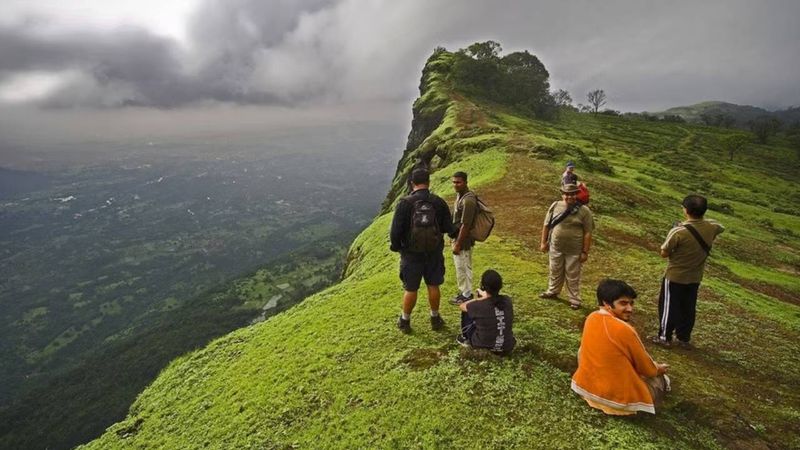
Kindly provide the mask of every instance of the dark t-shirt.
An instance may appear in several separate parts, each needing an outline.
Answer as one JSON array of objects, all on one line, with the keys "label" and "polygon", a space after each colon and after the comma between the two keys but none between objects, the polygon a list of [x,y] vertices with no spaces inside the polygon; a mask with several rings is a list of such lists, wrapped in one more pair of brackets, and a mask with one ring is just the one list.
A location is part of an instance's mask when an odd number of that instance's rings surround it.
[{"label": "dark t-shirt", "polygon": [[513,306],[510,298],[501,295],[498,300],[505,303],[503,309],[495,308],[493,299],[491,298],[485,300],[473,301],[467,304],[467,314],[473,319],[475,326],[475,332],[471,335],[470,343],[472,347],[485,348],[498,353],[508,353],[514,348],[516,341],[512,331],[513,325]]}]

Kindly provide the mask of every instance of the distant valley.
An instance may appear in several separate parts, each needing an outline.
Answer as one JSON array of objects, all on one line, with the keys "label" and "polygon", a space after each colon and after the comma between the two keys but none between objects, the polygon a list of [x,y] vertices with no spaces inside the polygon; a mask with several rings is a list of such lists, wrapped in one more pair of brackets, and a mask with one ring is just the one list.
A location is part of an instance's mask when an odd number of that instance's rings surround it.
[{"label": "distant valley", "polygon": [[[201,152],[196,156],[166,152],[161,156],[151,148],[92,166],[78,165],[48,172],[3,171],[3,179],[32,177],[29,190],[0,190],[0,309],[0,413],[33,428],[46,424],[24,418],[44,412],[30,408],[58,387],[59,392],[80,385],[84,396],[92,392],[92,376],[108,376],[108,369],[120,364],[148,365],[149,378],[156,375],[158,368],[179,354],[242,325],[264,319],[338,279],[347,245],[374,217],[391,176],[391,135],[380,129],[369,138],[354,142],[337,135],[326,144],[334,150],[305,148],[290,155],[283,145],[271,152],[267,141],[261,154],[248,145],[245,152]],[[92,416],[82,418],[98,432],[118,417],[109,416],[109,400]],[[139,373],[137,389],[116,401],[116,415],[123,414],[136,392],[149,380]],[[114,398],[114,383],[96,379],[99,397]],[[63,409],[79,411],[91,406],[89,400],[67,399]],[[122,350],[140,344],[135,356]],[[75,373],[90,377],[77,383]],[[62,436],[71,445],[69,433],[61,429]],[[189,317],[196,322],[187,327],[183,320]],[[60,447],[66,442],[42,441]]]}]

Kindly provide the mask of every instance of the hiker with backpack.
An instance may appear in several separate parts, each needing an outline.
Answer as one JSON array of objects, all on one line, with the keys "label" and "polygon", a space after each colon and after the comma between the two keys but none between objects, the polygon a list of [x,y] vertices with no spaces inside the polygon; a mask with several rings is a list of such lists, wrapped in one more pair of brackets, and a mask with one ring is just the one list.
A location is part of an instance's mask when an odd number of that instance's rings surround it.
[{"label": "hiker with backpack", "polygon": [[677,339],[677,345],[684,348],[691,348],[690,340],[695,321],[696,303],[700,283],[702,279],[706,260],[709,255],[714,241],[718,235],[724,231],[724,227],[716,221],[703,219],[707,208],[707,199],[699,195],[689,195],[683,199],[682,208],[685,221],[677,224],[668,233],[665,241],[660,248],[660,255],[668,260],[666,272],[663,278],[659,298],[659,333],[653,339],[654,343],[667,347],[671,346],[674,331]]},{"label": "hiker with backpack", "polygon": [[453,217],[454,221],[454,228],[458,230],[458,235],[452,244],[452,250],[459,293],[450,302],[457,305],[467,301],[473,299],[472,286],[473,275],[472,270],[472,251],[475,241],[470,235],[478,208],[476,195],[469,189],[467,182],[468,175],[464,172],[458,171],[452,176],[452,184],[456,194]]},{"label": "hiker with backpack", "polygon": [[572,161],[568,161],[565,170],[562,175],[561,182],[562,187],[569,184],[573,184],[578,187],[577,200],[580,204],[586,205],[589,203],[590,195],[589,191],[585,183],[578,181],[579,177],[574,172],[575,165]]},{"label": "hiker with backpack", "polygon": [[579,189],[575,184],[568,184],[561,187],[562,200],[553,203],[545,216],[540,243],[540,251],[549,253],[549,277],[547,290],[540,294],[540,298],[547,299],[557,298],[566,280],[569,297],[569,304],[572,309],[579,309],[581,305],[580,290],[580,280],[582,264],[587,261],[592,242],[592,233],[594,229],[594,223],[592,214],[589,208],[576,200]]},{"label": "hiker with backpack", "polygon": [[561,185],[562,187],[568,184],[573,184],[578,185],[578,176],[574,173],[575,165],[573,161],[568,161],[566,165],[565,170],[562,175],[561,180]]},{"label": "hiker with backpack", "polygon": [[498,272],[490,269],[483,273],[481,279],[481,287],[477,292],[477,298],[459,304],[461,311],[461,331],[456,340],[461,346],[476,348],[485,348],[496,354],[507,355],[512,351],[516,343],[513,331],[513,306],[510,298],[499,294],[503,284],[502,278]]},{"label": "hiker with backpack", "polygon": [[454,236],[451,214],[447,204],[439,197],[429,191],[430,176],[427,169],[417,168],[412,171],[411,180],[412,192],[398,202],[391,225],[390,236],[390,250],[400,253],[400,276],[404,289],[402,310],[397,325],[400,331],[407,334],[411,332],[410,317],[417,300],[417,292],[423,278],[427,287],[431,326],[433,330],[441,330],[445,323],[439,314],[440,292],[439,287],[444,281],[445,270],[443,252],[444,244],[443,233]]},{"label": "hiker with backpack", "polygon": [[578,367],[572,378],[571,389],[585,399],[590,406],[610,415],[632,415],[640,411],[655,414],[665,395],[670,389],[670,380],[666,375],[669,365],[655,362],[646,350],[636,330],[629,324],[633,311],[634,301],[638,294],[625,281],[605,279],[597,287],[598,310],[588,315],[584,324],[578,356]]}]

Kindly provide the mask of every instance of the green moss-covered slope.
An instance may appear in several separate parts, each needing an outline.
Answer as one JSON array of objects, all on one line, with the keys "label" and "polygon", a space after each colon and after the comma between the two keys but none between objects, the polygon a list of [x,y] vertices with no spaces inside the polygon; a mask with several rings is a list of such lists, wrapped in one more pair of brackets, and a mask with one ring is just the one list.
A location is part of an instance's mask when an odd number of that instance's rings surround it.
[{"label": "green moss-covered slope", "polygon": [[[428,61],[414,115],[414,126],[383,212],[352,244],[344,280],[270,320],[233,333],[173,362],[139,397],[127,417],[85,448],[798,448],[800,343],[800,197],[797,155],[777,137],[769,146],[752,145],[730,162],[719,141],[730,131],[682,124],[658,123],[566,112],[555,122],[537,121],[498,106],[475,103],[451,88],[447,79],[449,52],[438,52]],[[656,252],[672,221],[680,219],[680,200],[687,192],[703,192],[713,203],[709,215],[728,227],[715,246],[700,294],[694,350],[650,348],[656,360],[670,363],[674,390],[658,416],[611,418],[587,407],[568,387],[584,317],[593,310],[593,288],[601,277],[624,278],[640,292],[633,324],[643,337],[655,333],[658,288],[665,264]],[[492,238],[475,249],[475,273],[492,267],[505,276],[506,292],[515,299],[517,350],[506,359],[463,349],[453,341],[458,328],[458,309],[443,303],[446,330],[434,333],[428,326],[424,293],[412,318],[413,333],[407,337],[394,329],[402,292],[397,274],[398,256],[387,249],[392,202],[400,195],[411,167],[420,160],[434,167],[434,189],[451,200],[448,175],[457,170],[470,172],[470,185],[495,209],[498,223]],[[592,208],[597,218],[596,243],[585,269],[583,283],[584,309],[572,312],[564,302],[537,299],[546,284],[546,256],[536,250],[545,208],[556,198],[561,167],[572,158],[592,191]],[[444,294],[455,292],[452,266],[449,262]]]}]

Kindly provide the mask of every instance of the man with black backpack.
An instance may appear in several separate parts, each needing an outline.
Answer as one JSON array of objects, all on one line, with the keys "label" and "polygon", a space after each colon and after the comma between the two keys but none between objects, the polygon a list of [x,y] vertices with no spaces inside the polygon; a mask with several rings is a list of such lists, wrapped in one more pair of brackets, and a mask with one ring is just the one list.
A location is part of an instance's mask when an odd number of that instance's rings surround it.
[{"label": "man with black backpack", "polygon": [[404,334],[411,331],[410,316],[416,304],[418,290],[423,277],[427,287],[430,310],[431,328],[438,331],[445,325],[439,313],[440,293],[439,287],[444,281],[445,270],[443,252],[444,244],[443,233],[454,236],[451,213],[443,199],[429,192],[430,175],[427,169],[417,168],[412,171],[411,181],[412,193],[399,201],[396,207],[390,231],[390,250],[400,252],[400,278],[403,283],[404,290],[402,311],[397,326]]},{"label": "man with black backpack", "polygon": [[575,184],[565,184],[561,189],[563,200],[554,202],[548,210],[543,226],[540,244],[540,251],[549,253],[549,274],[548,289],[540,295],[540,298],[548,299],[557,298],[566,280],[569,296],[569,304],[572,309],[579,309],[581,305],[580,290],[580,280],[582,264],[587,261],[592,242],[592,234],[594,227],[593,217],[589,208],[576,200],[579,189]]},{"label": "man with black backpack", "polygon": [[690,339],[695,320],[696,304],[699,286],[702,279],[706,260],[709,255],[714,241],[718,235],[724,231],[724,227],[716,221],[703,219],[707,208],[707,199],[699,195],[690,195],[684,198],[682,204],[685,221],[677,224],[668,233],[665,241],[660,248],[660,255],[669,260],[662,284],[659,299],[659,334],[652,339],[654,343],[667,347],[671,345],[673,331],[677,338],[677,344],[684,348],[691,348]]}]

